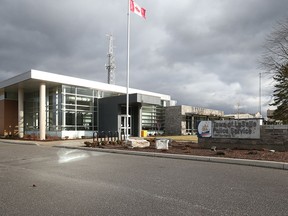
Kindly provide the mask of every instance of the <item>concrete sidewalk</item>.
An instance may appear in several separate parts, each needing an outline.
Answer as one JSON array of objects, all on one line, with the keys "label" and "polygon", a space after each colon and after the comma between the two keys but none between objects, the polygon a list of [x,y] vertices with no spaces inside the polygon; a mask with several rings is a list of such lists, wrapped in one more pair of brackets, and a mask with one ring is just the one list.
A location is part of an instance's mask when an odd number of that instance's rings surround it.
[{"label": "concrete sidewalk", "polygon": [[72,147],[83,147],[85,141],[90,141],[91,143],[91,139],[84,139],[70,140],[66,140],[48,141],[42,141],[24,140],[5,139],[0,139],[0,142],[5,143],[16,144],[31,145],[35,145],[43,147],[52,147],[56,146],[59,147],[63,146]]},{"label": "concrete sidewalk", "polygon": [[0,139],[0,143],[20,144],[27,145],[35,145],[43,147],[54,147],[63,148],[76,149],[90,151],[96,151],[110,153],[122,154],[143,156],[152,157],[169,158],[174,159],[189,160],[209,162],[220,163],[232,164],[250,166],[279,169],[288,170],[288,163],[282,162],[266,161],[256,160],[236,159],[232,158],[199,156],[188,155],[176,154],[160,153],[152,152],[144,152],[129,150],[106,149],[96,148],[91,148],[85,147],[84,141],[91,141],[91,139],[68,140],[52,141],[30,141],[18,140]]}]

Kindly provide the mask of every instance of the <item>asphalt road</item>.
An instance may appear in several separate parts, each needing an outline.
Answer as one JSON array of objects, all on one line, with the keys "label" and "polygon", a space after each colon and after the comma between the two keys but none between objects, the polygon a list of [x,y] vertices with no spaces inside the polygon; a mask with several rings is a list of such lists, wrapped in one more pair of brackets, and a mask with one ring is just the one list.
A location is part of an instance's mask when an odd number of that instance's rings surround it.
[{"label": "asphalt road", "polygon": [[262,215],[288,215],[288,170],[283,170],[204,162],[129,155],[113,154],[97,152],[28,145],[5,144],[0,142],[0,215],[138,215],[217,215]]}]

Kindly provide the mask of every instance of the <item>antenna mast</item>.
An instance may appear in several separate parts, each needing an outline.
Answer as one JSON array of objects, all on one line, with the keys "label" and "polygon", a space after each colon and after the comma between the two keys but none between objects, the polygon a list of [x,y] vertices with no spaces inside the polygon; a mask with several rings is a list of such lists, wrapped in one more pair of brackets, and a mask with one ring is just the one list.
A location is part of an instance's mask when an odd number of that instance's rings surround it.
[{"label": "antenna mast", "polygon": [[109,38],[109,43],[108,56],[107,54],[108,58],[108,64],[105,65],[106,68],[108,72],[108,84],[115,84],[115,70],[116,66],[115,63],[115,59],[113,51],[113,41],[114,39],[112,35],[111,34],[106,36],[110,37]]}]

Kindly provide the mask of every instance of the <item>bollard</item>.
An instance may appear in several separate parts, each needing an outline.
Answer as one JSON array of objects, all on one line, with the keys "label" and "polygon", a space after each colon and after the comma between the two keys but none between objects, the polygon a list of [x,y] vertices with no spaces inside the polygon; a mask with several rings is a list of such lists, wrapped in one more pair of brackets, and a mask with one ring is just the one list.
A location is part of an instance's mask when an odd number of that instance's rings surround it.
[{"label": "bollard", "polygon": [[[93,133],[93,144],[95,141],[96,136],[97,137],[98,137],[98,136],[98,132],[96,131],[94,132]],[[98,142],[98,138],[97,138],[97,140]]]},{"label": "bollard", "polygon": [[105,133],[103,130],[101,133],[101,142],[104,141],[105,141],[105,136],[106,138]]},{"label": "bollard", "polygon": [[118,141],[117,140],[117,131],[114,131],[113,138],[114,136],[114,142]]},{"label": "bollard", "polygon": [[111,130],[110,132],[109,130],[107,134],[108,134],[108,141],[113,141],[112,134]]}]

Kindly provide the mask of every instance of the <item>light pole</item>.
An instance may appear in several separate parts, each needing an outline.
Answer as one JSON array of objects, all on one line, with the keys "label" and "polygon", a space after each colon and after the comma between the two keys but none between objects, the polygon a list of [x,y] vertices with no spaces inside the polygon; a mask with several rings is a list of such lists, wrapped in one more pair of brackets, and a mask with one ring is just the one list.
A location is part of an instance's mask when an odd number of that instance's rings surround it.
[{"label": "light pole", "polygon": [[260,116],[262,116],[261,111],[262,113],[261,108],[261,78],[262,80],[261,76],[262,78],[262,74],[263,73],[259,72],[259,112]]}]

